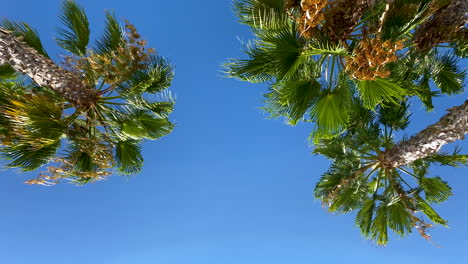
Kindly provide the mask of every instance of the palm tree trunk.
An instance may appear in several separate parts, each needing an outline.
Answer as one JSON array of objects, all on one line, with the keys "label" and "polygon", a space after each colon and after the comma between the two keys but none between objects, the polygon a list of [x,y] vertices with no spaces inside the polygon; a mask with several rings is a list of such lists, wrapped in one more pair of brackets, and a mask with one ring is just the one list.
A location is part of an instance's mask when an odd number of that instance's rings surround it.
[{"label": "palm tree trunk", "polygon": [[13,35],[10,31],[0,28],[0,65],[7,64],[11,66],[14,70],[30,77],[37,85],[50,88],[76,107],[80,109],[86,109],[93,105],[97,98],[95,90],[83,81],[78,74],[67,70],[57,65],[49,59],[41,55],[35,50]]},{"label": "palm tree trunk", "polygon": [[426,157],[439,151],[442,146],[448,143],[464,138],[464,135],[468,133],[468,99],[462,105],[450,108],[447,114],[440,119],[437,123],[429,126],[412,137],[405,141],[400,142],[392,148],[382,153],[379,159],[384,166],[392,168],[403,166],[411,163],[418,159]]}]

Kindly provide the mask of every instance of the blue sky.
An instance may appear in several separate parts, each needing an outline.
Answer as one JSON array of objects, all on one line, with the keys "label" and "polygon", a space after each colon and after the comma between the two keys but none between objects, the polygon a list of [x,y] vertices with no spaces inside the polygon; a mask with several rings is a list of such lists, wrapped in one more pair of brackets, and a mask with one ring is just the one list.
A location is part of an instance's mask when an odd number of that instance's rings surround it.
[{"label": "blue sky", "polygon": [[[447,202],[437,207],[442,216],[449,220],[449,228],[438,226],[432,231],[433,241],[443,247],[437,249],[416,234],[403,239],[394,236],[387,247],[378,247],[362,238],[353,223],[353,215],[331,215],[312,196],[314,185],[328,164],[324,159],[312,155],[306,139],[312,127],[305,124],[292,127],[279,120],[270,120],[258,108],[266,87],[224,78],[219,66],[229,58],[239,58],[243,56],[238,38],[247,40],[251,37],[247,28],[237,23],[228,0],[182,1],[101,1],[81,0],[88,14],[94,34],[99,34],[103,24],[105,8],[114,10],[118,17],[129,19],[160,55],[168,57],[177,68],[172,88],[178,99],[172,118],[177,125],[174,132],[161,140],[144,143],[145,166],[142,174],[128,178],[116,177],[82,187],[66,184],[51,187],[29,186],[21,183],[33,175],[18,174],[13,171],[1,171],[0,200],[0,263],[17,264],[80,264],[84,263],[115,264],[220,264],[267,264],[345,263],[437,263],[468,263],[468,233],[466,205],[468,180],[466,168],[434,168],[434,175],[441,175],[453,186],[455,195]],[[56,57],[60,52],[53,41],[54,31],[59,22],[57,16],[61,1],[0,1],[0,16],[28,22],[38,30],[49,53]],[[438,120],[449,106],[461,104],[466,99],[466,93],[453,97],[436,99],[436,110],[427,114],[416,101],[413,107],[413,122],[408,133],[413,133]],[[467,142],[458,142],[463,147]]]}]

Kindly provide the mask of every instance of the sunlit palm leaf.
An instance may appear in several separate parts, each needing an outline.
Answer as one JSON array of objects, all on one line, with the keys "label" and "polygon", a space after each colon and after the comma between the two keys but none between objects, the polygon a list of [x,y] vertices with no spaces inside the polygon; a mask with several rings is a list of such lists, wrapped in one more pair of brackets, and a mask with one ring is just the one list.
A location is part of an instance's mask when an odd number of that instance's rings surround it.
[{"label": "sunlit palm leaf", "polygon": [[96,43],[96,51],[100,54],[110,52],[116,49],[123,44],[123,31],[116,18],[114,14],[106,10],[106,16],[105,27],[104,32],[100,39]]},{"label": "sunlit palm leaf", "polygon": [[445,201],[452,195],[451,188],[446,181],[444,181],[439,177],[437,177],[429,178],[424,177],[420,179],[420,186],[424,191],[426,200],[431,203],[440,203]]},{"label": "sunlit palm leaf", "polygon": [[418,204],[423,213],[426,214],[429,219],[435,223],[442,224],[440,225],[447,226],[447,221],[441,218],[439,214],[423,199],[420,196],[416,195],[416,197]]},{"label": "sunlit palm leaf", "polygon": [[167,60],[162,57],[158,56],[152,56],[150,64],[147,69],[135,72],[132,76],[128,83],[132,93],[139,93],[143,92],[152,93],[157,93],[162,91],[168,88],[173,80],[174,74],[174,68]]},{"label": "sunlit palm leaf", "polygon": [[322,91],[315,105],[312,106],[311,113],[312,120],[316,122],[316,128],[314,132],[313,131],[315,140],[329,138],[335,136],[343,131],[346,127],[349,117],[349,108],[352,103],[351,100],[350,89],[346,80],[342,80],[334,90],[326,90]]},{"label": "sunlit palm leaf", "polygon": [[68,51],[76,55],[81,56],[86,55],[86,50],[89,40],[90,31],[89,27],[89,23],[86,15],[84,9],[73,0],[67,0],[63,2],[60,19],[64,27],[57,30],[58,35],[57,40],[58,45]]},{"label": "sunlit palm leaf", "polygon": [[397,100],[402,99],[406,93],[406,91],[396,84],[388,80],[380,78],[376,78],[375,80],[366,80],[358,81],[357,86],[362,100],[365,107],[369,109],[373,109],[379,104],[383,102],[391,102],[397,104]]},{"label": "sunlit palm leaf", "polygon": [[278,28],[284,26],[287,22],[288,16],[284,13],[283,9],[284,3],[282,0],[234,0],[234,10],[240,21],[240,22],[248,25],[254,28],[265,30]]},{"label": "sunlit palm leaf", "polygon": [[273,87],[273,90],[269,93],[265,95],[266,99],[264,109],[270,113],[273,117],[286,116],[289,118],[291,124],[296,124],[316,101],[320,93],[321,86],[320,83],[315,80],[307,80],[303,81],[287,81],[279,83]]},{"label": "sunlit palm leaf", "polygon": [[141,146],[135,141],[128,140],[126,141],[121,141],[116,144],[115,151],[115,159],[117,163],[117,166],[120,172],[126,174],[134,174],[140,172],[143,164],[143,158],[141,154]]}]

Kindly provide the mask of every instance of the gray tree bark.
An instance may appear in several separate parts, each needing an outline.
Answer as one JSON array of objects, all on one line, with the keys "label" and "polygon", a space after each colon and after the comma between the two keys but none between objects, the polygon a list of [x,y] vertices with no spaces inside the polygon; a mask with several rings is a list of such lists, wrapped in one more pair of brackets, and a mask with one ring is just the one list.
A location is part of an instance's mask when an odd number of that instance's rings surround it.
[{"label": "gray tree bark", "polygon": [[29,76],[37,85],[50,88],[76,107],[80,109],[87,109],[95,103],[97,96],[96,91],[89,85],[76,73],[67,70],[57,65],[51,60],[43,56],[13,35],[10,31],[0,28],[0,65],[8,64],[16,71]]},{"label": "gray tree bark", "polygon": [[468,99],[461,105],[448,109],[448,113],[442,117],[437,123],[429,126],[407,140],[400,142],[392,148],[381,154],[379,159],[384,166],[392,168],[403,166],[411,163],[418,159],[426,157],[439,151],[442,146],[448,143],[464,138],[464,135],[468,133]]}]

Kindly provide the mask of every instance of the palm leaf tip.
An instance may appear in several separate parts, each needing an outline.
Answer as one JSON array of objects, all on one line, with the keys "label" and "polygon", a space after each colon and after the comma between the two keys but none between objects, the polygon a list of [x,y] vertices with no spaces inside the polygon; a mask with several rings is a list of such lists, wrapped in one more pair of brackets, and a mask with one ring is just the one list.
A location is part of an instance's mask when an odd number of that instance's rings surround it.
[{"label": "palm leaf tip", "polygon": [[100,39],[96,41],[96,49],[98,53],[105,53],[110,52],[116,49],[123,44],[124,40],[123,32],[122,28],[119,24],[115,16],[112,12],[106,11],[106,16],[105,29],[103,34]]},{"label": "palm leaf tip", "polygon": [[73,0],[67,0],[63,2],[62,9],[60,17],[63,27],[57,29],[58,36],[57,41],[58,45],[68,51],[79,56],[82,56],[86,54],[87,44],[88,46],[90,32],[88,19],[83,8],[79,5]]}]

